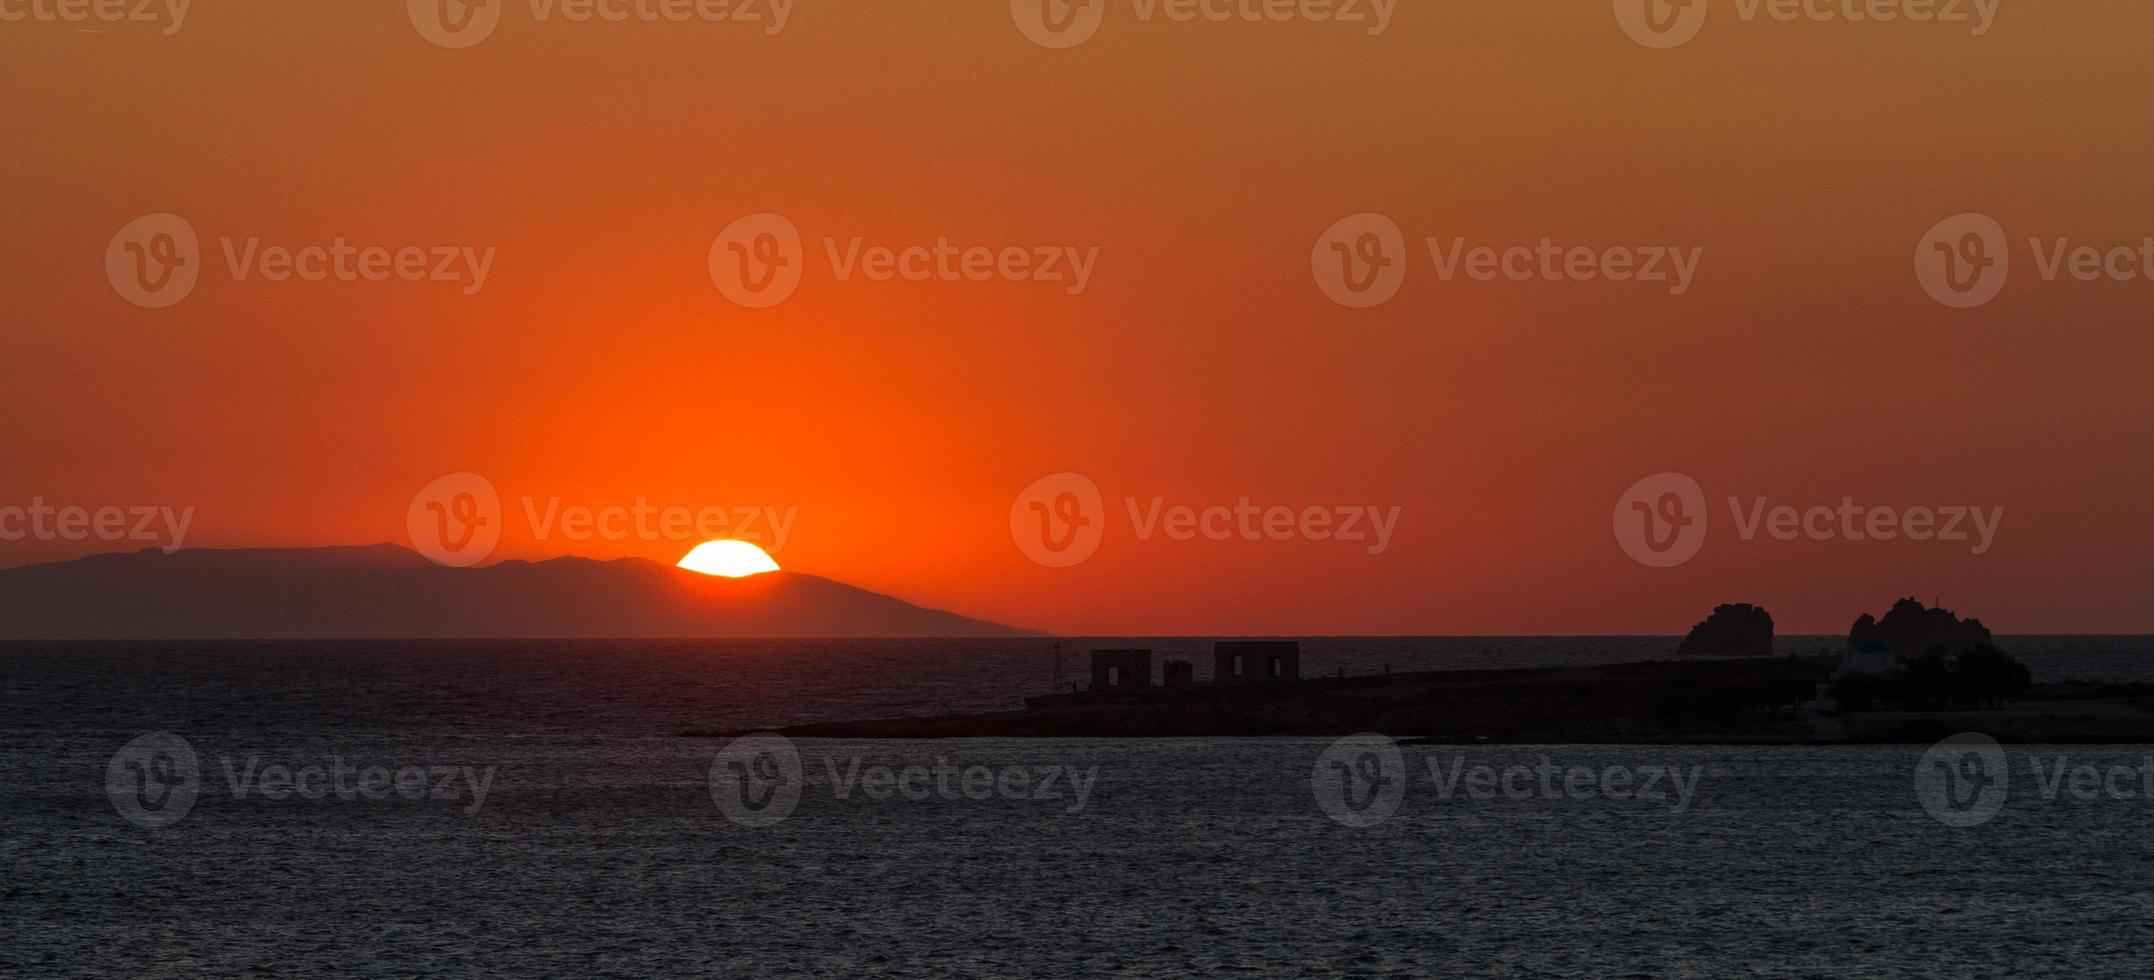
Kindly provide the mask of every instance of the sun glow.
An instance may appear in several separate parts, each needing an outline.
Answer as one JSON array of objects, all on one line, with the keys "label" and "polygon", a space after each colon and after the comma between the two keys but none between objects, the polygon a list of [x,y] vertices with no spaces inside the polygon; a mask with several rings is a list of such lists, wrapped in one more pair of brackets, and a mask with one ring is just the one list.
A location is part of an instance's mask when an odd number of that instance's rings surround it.
[{"label": "sun glow", "polygon": [[695,548],[678,563],[678,567],[701,574],[731,578],[740,578],[782,570],[777,562],[761,548],[748,542],[736,540],[716,540],[703,543]]}]

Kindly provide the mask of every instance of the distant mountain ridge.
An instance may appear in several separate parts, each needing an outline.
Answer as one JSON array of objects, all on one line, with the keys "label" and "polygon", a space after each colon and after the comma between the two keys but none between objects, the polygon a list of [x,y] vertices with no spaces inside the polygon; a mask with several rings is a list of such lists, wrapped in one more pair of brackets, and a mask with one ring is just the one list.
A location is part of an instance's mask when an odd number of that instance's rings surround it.
[{"label": "distant mountain ridge", "polygon": [[471,570],[440,567],[402,546],[160,551],[155,549],[0,570],[0,639],[479,639],[987,637],[1040,635],[913,604],[813,575],[781,571],[736,580],[706,576],[645,559],[510,561]]}]

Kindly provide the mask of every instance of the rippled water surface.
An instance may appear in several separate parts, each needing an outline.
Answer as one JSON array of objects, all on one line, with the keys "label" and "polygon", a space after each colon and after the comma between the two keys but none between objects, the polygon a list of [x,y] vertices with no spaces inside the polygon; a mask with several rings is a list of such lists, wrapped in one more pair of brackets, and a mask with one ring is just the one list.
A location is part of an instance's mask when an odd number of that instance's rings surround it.
[{"label": "rippled water surface", "polygon": [[[2036,778],[2056,763],[2137,773],[2154,749],[2117,746],[2013,747],[2008,800],[1994,820],[1957,830],[1930,817],[1913,791],[1924,748],[1417,747],[1402,749],[1403,801],[1391,818],[1358,830],[1328,816],[1311,781],[1328,740],[799,742],[799,802],[774,826],[744,826],[723,815],[709,777],[725,743],[674,732],[832,717],[1000,707],[1052,681],[1041,644],[857,645],[834,644],[361,645],[294,648],[10,647],[0,654],[0,975],[751,976],[1689,976],[2140,976],[2154,917],[2154,803],[2103,792],[2085,799]],[[1651,640],[1313,642],[1311,660],[1329,667],[1417,669],[1470,659],[1557,662],[1659,655]],[[116,752],[151,730],[184,738],[200,770],[195,799],[175,823],[152,829],[126,820],[105,779]],[[1442,777],[1464,766],[1580,774],[1672,772],[1657,800],[1562,791],[1471,795]],[[2137,677],[2132,640],[2024,654],[2046,676]],[[351,799],[316,781],[318,799],[269,791],[272,768],[343,770]],[[417,798],[356,791],[360,771],[424,770]]]}]

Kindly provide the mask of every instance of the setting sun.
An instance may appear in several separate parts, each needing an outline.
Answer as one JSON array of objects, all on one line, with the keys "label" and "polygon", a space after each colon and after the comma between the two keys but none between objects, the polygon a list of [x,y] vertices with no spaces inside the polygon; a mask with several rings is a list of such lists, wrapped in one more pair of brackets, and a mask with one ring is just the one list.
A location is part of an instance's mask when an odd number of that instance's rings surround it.
[{"label": "setting sun", "polygon": [[678,563],[678,567],[702,574],[732,578],[740,578],[781,570],[776,561],[760,547],[744,541],[734,540],[714,540],[697,546]]}]

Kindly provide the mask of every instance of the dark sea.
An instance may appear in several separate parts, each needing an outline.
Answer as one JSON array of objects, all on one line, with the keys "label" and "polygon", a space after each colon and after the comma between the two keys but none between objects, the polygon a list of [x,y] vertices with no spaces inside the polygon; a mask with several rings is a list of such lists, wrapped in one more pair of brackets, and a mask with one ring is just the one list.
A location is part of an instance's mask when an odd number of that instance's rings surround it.
[{"label": "dark sea", "polygon": [[[1053,640],[0,644],[0,977],[1190,977],[2145,977],[2154,918],[2154,746],[2008,746],[1877,747],[1400,746],[1384,739],[734,741],[681,735],[829,720],[1011,708],[1057,683]],[[1607,662],[1672,657],[1674,638],[1446,638],[1305,640],[1305,675]],[[2000,641],[2046,680],[2154,680],[2154,638],[2014,637]],[[1146,646],[1209,671],[1209,640],[1122,638],[1097,645]],[[1077,679],[1093,640],[1062,640],[1061,684]],[[1831,638],[1783,638],[1790,653],[1834,647]]]}]

